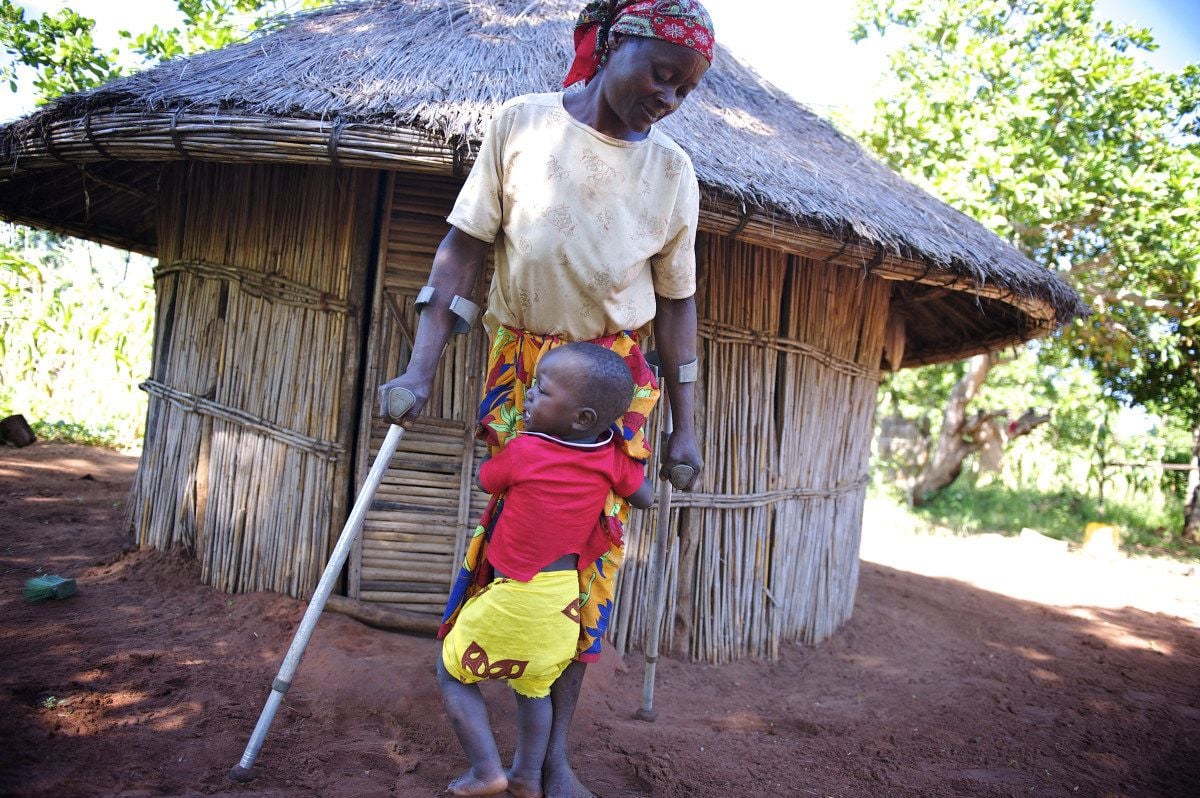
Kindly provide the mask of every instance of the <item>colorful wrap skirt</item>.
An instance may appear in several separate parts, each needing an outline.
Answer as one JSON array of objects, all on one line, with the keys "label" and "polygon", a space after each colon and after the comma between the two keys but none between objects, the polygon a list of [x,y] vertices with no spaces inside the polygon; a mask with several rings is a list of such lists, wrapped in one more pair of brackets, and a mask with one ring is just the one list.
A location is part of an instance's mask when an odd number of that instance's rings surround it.
[{"label": "colorful wrap skirt", "polygon": [[[551,349],[570,342],[566,339],[500,326],[493,335],[483,399],[479,409],[477,435],[494,455],[524,427],[523,415],[525,396],[533,380],[536,364]],[[584,663],[598,659],[615,597],[616,573],[623,560],[623,531],[630,509],[625,498],[610,494],[602,518],[612,542],[609,551],[590,564],[581,563],[578,571],[580,628],[576,657]],[[636,332],[625,331],[591,341],[621,354],[634,377],[635,391],[629,410],[616,422],[618,443],[630,457],[645,462],[652,454],[646,440],[646,421],[660,394],[657,382],[638,345]],[[475,529],[449,598],[438,637],[446,637],[468,599],[487,587],[494,573],[485,553],[495,520],[503,509],[503,495],[492,497]]]},{"label": "colorful wrap skirt", "polygon": [[551,687],[575,656],[580,622],[578,610],[577,571],[550,571],[537,573],[528,583],[512,579],[497,579],[466,601],[454,625],[443,641],[442,662],[448,674],[466,685],[487,680],[505,680],[518,693],[531,699],[549,696]]}]

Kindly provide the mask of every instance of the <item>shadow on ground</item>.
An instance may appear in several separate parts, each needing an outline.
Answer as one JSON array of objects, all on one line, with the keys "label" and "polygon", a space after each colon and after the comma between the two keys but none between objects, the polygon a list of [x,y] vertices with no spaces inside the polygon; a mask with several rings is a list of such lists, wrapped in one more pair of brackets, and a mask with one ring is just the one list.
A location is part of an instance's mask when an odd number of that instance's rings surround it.
[{"label": "shadow on ground", "polygon": [[[572,740],[580,776],[601,796],[1169,796],[1200,795],[1200,633],[1189,621],[1135,609],[1055,608],[987,592],[955,580],[929,578],[864,562],[855,617],[837,636],[816,648],[787,647],[780,661],[711,666],[668,660],[659,663],[656,724],[633,721],[643,674],[638,656],[608,657],[591,667]],[[195,566],[182,553],[127,550],[122,507],[135,464],[131,458],[84,447],[39,445],[0,456],[0,793],[23,796],[148,795],[428,796],[438,793],[464,764],[440,711],[432,669],[437,643],[429,639],[372,630],[341,616],[324,617],[260,758],[260,777],[250,786],[233,785],[224,775],[240,754],[304,605],[269,593],[226,597],[200,584]],[[65,601],[29,605],[20,600],[20,585],[40,568],[79,578],[79,595]],[[489,690],[501,729],[511,725],[511,701],[499,686]],[[511,751],[511,734],[501,732],[501,748]]]}]

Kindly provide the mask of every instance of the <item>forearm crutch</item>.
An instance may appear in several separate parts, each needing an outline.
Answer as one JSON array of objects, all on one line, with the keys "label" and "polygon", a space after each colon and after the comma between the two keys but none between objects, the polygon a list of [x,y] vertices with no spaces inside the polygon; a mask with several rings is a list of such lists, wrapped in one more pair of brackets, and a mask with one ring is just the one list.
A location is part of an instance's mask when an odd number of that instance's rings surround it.
[{"label": "forearm crutch", "polygon": [[[354,541],[360,531],[367,512],[404,432],[401,426],[392,423],[355,502],[278,672],[272,684],[272,688],[251,736],[238,764],[233,767],[228,775],[233,781],[248,782],[255,777],[253,767],[283,697],[287,692],[325,604],[346,561]],[[412,392],[404,388],[392,388],[387,395],[387,414],[395,419],[405,415],[416,401]]]},{"label": "forearm crutch", "polygon": [[[669,469],[669,478],[660,482],[658,497],[658,512],[655,538],[653,542],[648,566],[651,578],[649,628],[644,648],[645,666],[641,706],[634,715],[636,719],[652,722],[656,720],[653,703],[656,669],[666,597],[666,563],[670,540],[670,520],[672,485],[680,489],[686,489],[696,473],[691,466],[681,463]],[[661,450],[665,456],[666,444],[672,431],[672,413],[663,383],[660,399],[664,405]],[[659,363],[657,352],[650,352],[645,357],[657,375]]]}]

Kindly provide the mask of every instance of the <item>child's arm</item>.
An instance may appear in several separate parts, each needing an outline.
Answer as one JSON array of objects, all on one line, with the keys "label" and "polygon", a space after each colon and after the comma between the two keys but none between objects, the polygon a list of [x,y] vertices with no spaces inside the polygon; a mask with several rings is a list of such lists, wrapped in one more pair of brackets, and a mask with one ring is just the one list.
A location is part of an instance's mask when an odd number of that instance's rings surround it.
[{"label": "child's arm", "polygon": [[643,482],[632,494],[626,497],[631,506],[640,509],[646,509],[652,506],[654,502],[654,486],[652,482],[649,478],[643,477]]},{"label": "child's arm", "polygon": [[626,498],[630,505],[639,509],[645,509],[651,507],[654,501],[654,486],[651,480],[645,476],[645,466],[642,462],[629,457],[617,449],[614,454],[614,477],[613,486],[614,492]]},{"label": "child's arm", "polygon": [[476,472],[475,486],[481,491],[488,492],[482,482],[482,471],[483,467],[491,458],[490,452],[484,454],[484,455],[479,462]]},{"label": "child's arm", "polygon": [[514,453],[521,448],[522,441],[518,439],[511,442],[495,455],[490,457],[484,458],[480,465],[477,478],[477,484],[483,491],[494,495],[504,492],[514,482],[514,456],[519,460],[519,456]]}]

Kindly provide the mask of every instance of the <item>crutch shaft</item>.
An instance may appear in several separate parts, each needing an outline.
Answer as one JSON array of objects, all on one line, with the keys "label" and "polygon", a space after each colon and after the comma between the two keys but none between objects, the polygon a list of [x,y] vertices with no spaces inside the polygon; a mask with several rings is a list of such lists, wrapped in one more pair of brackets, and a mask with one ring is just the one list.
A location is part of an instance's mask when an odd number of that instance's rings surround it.
[{"label": "crutch shaft", "polygon": [[[658,500],[658,514],[654,540],[648,565],[651,577],[651,607],[649,628],[645,644],[645,667],[642,696],[642,705],[637,715],[640,719],[654,721],[653,701],[658,653],[666,586],[665,565],[669,542],[672,481],[668,479],[660,482]],[[672,415],[664,392],[663,446],[672,432]]]},{"label": "crutch shaft", "polygon": [[652,548],[649,566],[652,580],[650,629],[645,646],[645,670],[642,695],[642,715],[648,719],[653,717],[653,700],[655,681],[655,671],[662,628],[662,620],[666,586],[665,564],[669,541],[669,532],[672,484],[665,480],[660,483],[658,500],[659,504],[656,537]]},{"label": "crutch shaft", "polygon": [[403,435],[403,428],[393,423],[389,428],[386,436],[357,497],[333,551],[272,685],[271,691],[241,758],[229,775],[236,781],[246,781],[252,778],[251,771],[285,693],[287,692],[326,602],[341,572],[378,488]]}]

